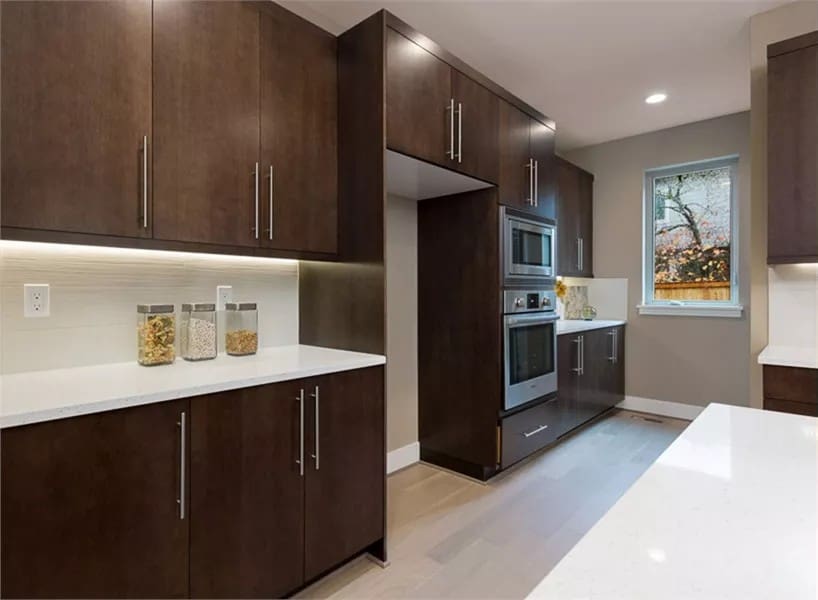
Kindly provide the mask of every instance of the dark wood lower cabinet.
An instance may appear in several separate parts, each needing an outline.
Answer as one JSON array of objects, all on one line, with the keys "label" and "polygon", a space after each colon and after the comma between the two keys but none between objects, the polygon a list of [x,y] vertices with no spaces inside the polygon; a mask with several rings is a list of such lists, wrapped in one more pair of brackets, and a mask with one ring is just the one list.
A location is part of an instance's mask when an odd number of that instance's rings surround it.
[{"label": "dark wood lower cabinet", "polygon": [[188,552],[189,518],[181,519],[179,506],[182,441],[181,415],[190,416],[187,399],[2,430],[0,437],[2,452],[1,532],[2,574],[0,593],[5,598],[183,598],[188,596]]},{"label": "dark wood lower cabinet", "polygon": [[812,369],[765,365],[763,371],[764,409],[810,416],[818,416],[818,369]]},{"label": "dark wood lower cabinet", "polygon": [[308,382],[307,397],[307,452],[305,488],[305,581],[311,580],[384,537],[385,523],[385,421],[383,367],[375,367],[324,376]]},{"label": "dark wood lower cabinet", "polygon": [[299,395],[302,382],[296,381],[227,392],[196,398],[191,408],[191,474],[190,595],[194,598],[262,598],[279,597],[301,586],[303,582],[304,549],[303,540],[304,507],[303,480],[298,464],[300,420]]},{"label": "dark wood lower cabinet", "polygon": [[2,523],[2,569],[0,591],[3,598],[281,598],[361,552],[372,551],[385,561],[385,422],[383,366],[321,376],[2,430]]}]

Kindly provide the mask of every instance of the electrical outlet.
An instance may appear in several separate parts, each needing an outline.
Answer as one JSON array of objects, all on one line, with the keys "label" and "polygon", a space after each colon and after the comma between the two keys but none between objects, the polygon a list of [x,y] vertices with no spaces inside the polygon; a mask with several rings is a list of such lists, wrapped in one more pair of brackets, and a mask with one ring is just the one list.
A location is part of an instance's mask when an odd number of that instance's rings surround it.
[{"label": "electrical outlet", "polygon": [[216,307],[218,311],[225,311],[225,304],[233,301],[232,286],[225,285],[217,286],[217,290]]},{"label": "electrical outlet", "polygon": [[49,284],[24,284],[24,317],[48,317],[50,313],[49,290]]}]

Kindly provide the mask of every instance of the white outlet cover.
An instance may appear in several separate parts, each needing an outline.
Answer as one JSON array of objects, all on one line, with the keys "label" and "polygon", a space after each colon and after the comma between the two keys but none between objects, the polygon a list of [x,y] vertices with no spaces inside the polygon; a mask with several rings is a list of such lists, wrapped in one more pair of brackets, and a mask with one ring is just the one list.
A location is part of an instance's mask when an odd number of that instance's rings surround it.
[{"label": "white outlet cover", "polygon": [[50,292],[49,284],[24,284],[24,317],[31,318],[48,317],[50,314]]},{"label": "white outlet cover", "polygon": [[226,285],[217,286],[216,307],[218,311],[225,311],[225,304],[233,301],[232,286]]}]

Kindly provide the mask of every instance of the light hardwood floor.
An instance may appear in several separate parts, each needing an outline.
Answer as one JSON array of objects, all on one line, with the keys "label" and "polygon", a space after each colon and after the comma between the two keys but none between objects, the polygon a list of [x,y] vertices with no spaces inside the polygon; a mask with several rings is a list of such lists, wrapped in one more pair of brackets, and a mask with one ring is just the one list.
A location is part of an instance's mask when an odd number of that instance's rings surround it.
[{"label": "light hardwood floor", "polygon": [[485,485],[420,463],[388,477],[388,542],[390,565],[384,569],[361,557],[298,594],[303,598],[524,598],[685,428],[689,422],[617,410]]}]

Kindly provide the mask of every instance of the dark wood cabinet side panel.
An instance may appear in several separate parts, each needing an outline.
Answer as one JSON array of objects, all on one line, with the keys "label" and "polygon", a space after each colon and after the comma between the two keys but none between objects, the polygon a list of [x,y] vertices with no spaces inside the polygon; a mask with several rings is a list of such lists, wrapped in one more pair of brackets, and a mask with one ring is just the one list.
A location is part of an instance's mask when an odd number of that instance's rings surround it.
[{"label": "dark wood cabinet side panel", "polygon": [[579,192],[578,196],[579,202],[579,233],[581,252],[581,265],[580,276],[585,277],[593,277],[593,190],[594,176],[579,168]]},{"label": "dark wood cabinet side panel", "polygon": [[339,263],[302,262],[299,267],[299,338],[301,343],[381,354],[385,352],[384,188],[384,35],[383,12],[379,12],[338,37],[339,69]]},{"label": "dark wood cabinet side panel", "polygon": [[333,253],[337,251],[338,194],[337,97],[337,42],[335,37],[277,5],[271,3],[261,14],[261,146],[262,184],[261,188],[262,244],[274,248]]},{"label": "dark wood cabinet side panel", "polygon": [[192,598],[262,598],[281,597],[303,585],[303,490],[304,484],[297,465],[299,437],[299,381],[295,381],[193,398],[191,409],[191,476],[190,591]]},{"label": "dark wood cabinet side panel", "polygon": [[501,101],[499,113],[499,163],[498,186],[499,202],[505,205],[525,209],[530,209],[531,188],[528,168],[530,156],[530,117],[507,102]]},{"label": "dark wood cabinet side panel", "polygon": [[502,346],[499,271],[499,212],[497,207],[496,190],[491,189],[424,201],[418,206],[419,433],[421,450],[447,455],[477,465],[493,468],[497,460],[496,426],[502,400],[501,365]]},{"label": "dark wood cabinet side panel", "polygon": [[818,46],[811,46],[800,50],[772,58],[768,62],[768,263],[795,262],[801,256],[804,261],[818,261],[818,73]]},{"label": "dark wood cabinet side panel", "polygon": [[399,152],[453,168],[455,163],[446,153],[451,147],[451,135],[450,119],[454,117],[447,109],[452,98],[451,79],[451,67],[407,38],[387,27],[386,34],[386,130],[388,147]]},{"label": "dark wood cabinet side panel", "polygon": [[253,231],[255,224],[255,165],[259,160],[259,8],[255,2],[191,2],[183,0],[165,0],[154,3],[153,75],[154,79],[154,149],[153,156],[154,238],[242,246],[259,246],[259,241]]},{"label": "dark wood cabinet side panel", "polygon": [[178,508],[180,467],[180,414],[188,409],[188,400],[179,400],[2,430],[0,441],[2,445],[2,592],[3,597],[94,598],[188,598],[188,519],[180,520]]},{"label": "dark wood cabinet side panel", "polygon": [[[309,581],[385,537],[385,434],[384,367],[373,367],[333,374],[309,380],[307,400],[305,531],[305,579]],[[308,394],[319,388],[319,401]],[[316,430],[319,442],[316,446]]]},{"label": "dark wood cabinet side panel", "polygon": [[550,219],[556,219],[556,178],[555,131],[543,124],[531,119],[530,124],[530,149],[532,158],[536,161],[536,185],[535,190],[536,204],[533,210],[540,216]]},{"label": "dark wood cabinet side panel", "polygon": [[454,165],[457,170],[490,182],[496,183],[498,179],[499,157],[499,99],[488,90],[456,70],[452,70],[452,93],[462,112],[461,140],[458,146],[459,162]]},{"label": "dark wood cabinet side panel", "polygon": [[580,213],[581,209],[579,197],[579,175],[577,169],[570,163],[560,158],[557,162],[557,272],[562,276],[578,275],[580,271],[579,266],[579,249]]},{"label": "dark wood cabinet side panel", "polygon": [[148,135],[148,153],[152,149],[151,126],[151,1],[135,0],[124,2],[0,2],[2,14],[2,97],[0,101],[2,226],[132,237],[150,237],[150,223],[143,228],[143,163],[142,159],[143,137]]}]

